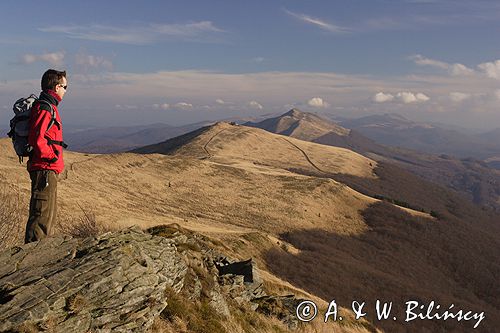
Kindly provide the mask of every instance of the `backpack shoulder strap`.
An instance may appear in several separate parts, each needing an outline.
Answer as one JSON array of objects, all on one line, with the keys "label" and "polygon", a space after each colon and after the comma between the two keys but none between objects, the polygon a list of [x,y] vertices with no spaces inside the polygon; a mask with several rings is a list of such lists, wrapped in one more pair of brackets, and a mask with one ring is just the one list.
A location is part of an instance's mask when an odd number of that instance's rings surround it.
[{"label": "backpack shoulder strap", "polygon": [[[52,105],[48,102],[44,100],[38,100],[40,104],[39,108],[50,112],[51,114],[51,119],[47,128],[47,132],[53,125],[53,124],[57,122],[54,111]],[[53,145],[57,145],[61,146],[65,149],[69,147],[68,146],[64,141],[59,141],[53,140],[47,137],[46,137],[48,144]],[[46,107],[42,108],[42,104],[48,106],[49,109],[45,108]]]},{"label": "backpack shoulder strap", "polygon": [[[49,112],[51,115],[51,119],[47,128],[47,131],[51,128],[56,121],[55,113],[51,104],[47,101],[39,99],[37,99],[38,103],[39,103],[39,107],[41,110],[45,110]],[[43,105],[44,107],[41,106]]]}]

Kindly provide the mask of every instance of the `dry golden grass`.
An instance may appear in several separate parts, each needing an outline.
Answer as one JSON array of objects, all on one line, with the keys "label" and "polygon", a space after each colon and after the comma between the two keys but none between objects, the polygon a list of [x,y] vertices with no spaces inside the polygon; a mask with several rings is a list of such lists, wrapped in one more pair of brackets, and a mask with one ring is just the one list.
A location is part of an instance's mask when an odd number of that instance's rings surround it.
[{"label": "dry golden grass", "polygon": [[[155,225],[175,222],[192,229],[214,234],[243,233],[255,230],[261,230],[267,233],[277,233],[292,228],[322,227],[344,233],[362,233],[365,227],[359,212],[371,202],[370,198],[354,192],[344,185],[331,180],[294,174],[277,166],[265,166],[261,164],[255,168],[247,168],[248,160],[235,161],[241,165],[222,164],[211,159],[203,160],[182,156],[124,154],[106,155],[90,155],[65,152],[66,171],[59,176],[58,193],[58,218],[65,220],[77,219],[81,214],[79,206],[92,208],[101,222],[123,227],[137,224],[144,228]],[[9,141],[3,139],[0,144],[8,154],[0,157],[0,176],[10,183],[19,182],[21,196],[29,197],[29,180],[23,167],[16,164]],[[288,168],[285,159],[280,164]],[[300,152],[299,158],[305,161]]]},{"label": "dry golden grass", "polygon": [[[205,309],[201,306],[193,305],[192,301],[187,301],[183,298],[174,296],[170,299],[170,303],[160,316],[156,317],[152,326],[148,329],[147,333],[222,333],[226,332],[235,333],[284,333],[292,331],[281,321],[276,318],[267,316],[247,309],[231,306],[231,316],[227,318],[221,317],[209,310]],[[357,321],[351,316],[346,318],[345,323],[335,322],[331,322],[324,323],[321,318],[305,323],[300,323],[298,328],[293,331],[299,333],[328,333],[332,332],[351,333],[378,333],[383,331],[376,329],[366,321]]]},{"label": "dry golden grass", "polygon": [[[342,173],[372,177],[376,164],[372,161],[345,149],[324,146],[268,133],[262,130],[224,124],[219,124],[195,138],[172,156],[156,154],[147,155],[131,154],[96,155],[65,152],[66,171],[59,176],[58,193],[58,216],[63,220],[71,221],[80,217],[81,213],[79,207],[91,207],[99,216],[99,222],[124,227],[137,224],[144,228],[154,225],[176,222],[195,230],[214,234],[241,233],[259,230],[276,234],[288,229],[320,227],[341,233],[356,234],[364,232],[366,227],[359,213],[375,200],[330,179],[301,175],[288,171],[291,167],[318,172],[312,164],[328,173]],[[1,139],[0,146],[8,153],[0,157],[0,176],[10,183],[19,183],[21,196],[29,196],[29,180],[23,166],[19,165],[7,139]],[[207,159],[191,158],[199,153],[205,158],[207,150],[212,156]]]},{"label": "dry golden grass", "polygon": [[[322,171],[328,173],[342,173],[365,177],[373,177],[372,169],[376,166],[376,162],[352,151],[342,148],[325,146],[279,135],[273,134],[261,129],[242,126],[235,126],[225,123],[219,123],[180,148],[175,154],[188,156],[207,157],[216,162],[230,165],[236,161],[245,161],[283,170],[292,168]],[[158,152],[161,152],[161,145],[158,145]]]},{"label": "dry golden grass", "polygon": [[256,127],[268,130],[269,132],[278,133],[306,141],[311,141],[330,133],[335,133],[341,136],[346,136],[351,131],[338,125],[333,122],[328,121],[314,114],[301,112],[301,110],[293,109],[283,115],[275,118],[267,119],[259,123]]},{"label": "dry golden grass", "polygon": [[20,188],[14,184],[7,185],[3,182],[0,186],[0,250],[17,245],[23,244],[24,240],[25,225],[27,221],[27,214],[29,202],[29,198],[21,194]]},{"label": "dry golden grass", "polygon": [[89,209],[86,209],[78,205],[80,210],[80,215],[76,217],[70,219],[66,219],[60,218],[57,222],[55,234],[60,234],[58,233],[64,234],[78,238],[84,238],[98,235],[104,233],[108,231],[116,230],[118,228],[114,227],[114,228],[109,225],[98,221],[95,212]]}]

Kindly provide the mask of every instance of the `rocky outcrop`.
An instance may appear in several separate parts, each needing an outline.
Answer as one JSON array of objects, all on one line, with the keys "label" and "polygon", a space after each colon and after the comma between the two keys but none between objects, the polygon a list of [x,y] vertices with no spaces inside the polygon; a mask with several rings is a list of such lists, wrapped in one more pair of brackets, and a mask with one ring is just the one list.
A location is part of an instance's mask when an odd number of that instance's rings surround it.
[{"label": "rocky outcrop", "polygon": [[110,233],[94,238],[81,239],[69,238],[51,238],[11,249],[0,254],[0,331],[45,330],[52,332],[87,332],[91,330],[101,332],[122,331],[126,332],[142,331],[151,324],[154,317],[161,312],[166,305],[165,288],[170,287],[176,290],[182,289],[187,266],[176,249],[175,240],[149,235],[136,228],[132,228],[120,232]]},{"label": "rocky outcrop", "polygon": [[145,232],[137,227],[83,239],[67,237],[55,237],[13,248],[0,253],[0,332],[101,332],[145,332],[167,306],[169,296],[181,293],[191,302],[203,300],[222,317],[229,318],[231,314],[229,301],[248,305],[252,309],[257,309],[266,295],[263,290],[261,281],[250,260],[236,263],[209,247],[203,237],[171,225],[151,228]]}]

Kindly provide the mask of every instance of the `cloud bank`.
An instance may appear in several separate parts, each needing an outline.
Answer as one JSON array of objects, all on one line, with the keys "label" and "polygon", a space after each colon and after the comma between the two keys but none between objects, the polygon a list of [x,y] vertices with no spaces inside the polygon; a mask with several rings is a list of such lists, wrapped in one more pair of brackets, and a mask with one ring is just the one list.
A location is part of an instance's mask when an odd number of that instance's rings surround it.
[{"label": "cloud bank", "polygon": [[422,56],[423,55],[414,55],[409,58],[414,61],[415,64],[422,66],[429,66],[445,70],[450,74],[454,76],[462,76],[481,75],[485,76],[489,78],[500,80],[500,60],[489,62],[482,63],[477,65],[477,69],[473,69],[459,63],[455,63],[451,64],[437,60],[430,59]]},{"label": "cloud bank", "polygon": [[471,98],[471,94],[464,93],[460,92],[451,92],[449,95],[450,99],[454,102],[461,102]]},{"label": "cloud bank", "polygon": [[53,66],[58,67],[62,66],[64,64],[65,52],[61,51],[57,52],[48,53],[40,54],[24,54],[21,58],[21,63],[26,64],[32,64],[36,62],[45,62]]},{"label": "cloud bank", "polygon": [[387,102],[396,101],[401,102],[406,104],[422,102],[426,102],[430,100],[428,96],[422,93],[414,93],[406,91],[407,92],[399,92],[395,95],[390,94],[388,93],[380,92],[374,95],[372,99],[378,103],[383,103]]},{"label": "cloud bank", "polygon": [[[164,71],[145,73],[107,72],[103,71],[83,74],[70,74],[71,91],[65,98],[65,107],[74,108],[74,116],[79,119],[85,116],[88,122],[104,123],[101,118],[119,119],[125,123],[129,118],[118,116],[112,112],[139,111],[126,113],[127,117],[134,114],[143,122],[170,121],[166,119],[153,118],[162,115],[185,123],[213,117],[226,117],[255,114],[265,108],[269,112],[284,112],[287,105],[319,109],[323,112],[346,116],[362,116],[375,113],[392,112],[403,114],[421,115],[422,119],[440,121],[452,120],[457,124],[469,125],[485,122],[490,126],[500,127],[500,117],[498,113],[500,91],[497,80],[494,76],[497,61],[491,61],[482,71],[478,64],[473,75],[456,76],[449,72],[389,77],[378,77],[367,75],[350,75],[327,72],[281,72],[229,73],[196,70],[186,71]],[[0,99],[9,100],[14,96],[21,96],[36,92],[39,88],[39,78],[30,80],[0,81]],[[159,110],[189,110],[189,112],[175,112],[163,113]],[[335,100],[335,108],[326,102]],[[89,111],[80,112],[84,108]]]},{"label": "cloud bank", "polygon": [[387,102],[394,100],[394,95],[390,94],[382,93],[384,92],[378,92],[373,98],[374,101],[378,103],[382,103]]},{"label": "cloud bank", "polygon": [[478,65],[479,69],[483,71],[489,78],[500,80],[500,60],[497,60],[493,62],[489,62]]},{"label": "cloud bank", "polygon": [[458,76],[465,76],[474,74],[474,70],[464,65],[459,63],[455,63],[451,64],[444,62],[427,58],[421,55],[414,55],[409,58],[412,60],[418,65],[423,66],[429,66],[442,69],[448,71],[451,75]]},{"label": "cloud bank", "polygon": [[179,102],[174,105],[175,108],[182,109],[189,109],[193,108],[193,104],[185,102]]}]

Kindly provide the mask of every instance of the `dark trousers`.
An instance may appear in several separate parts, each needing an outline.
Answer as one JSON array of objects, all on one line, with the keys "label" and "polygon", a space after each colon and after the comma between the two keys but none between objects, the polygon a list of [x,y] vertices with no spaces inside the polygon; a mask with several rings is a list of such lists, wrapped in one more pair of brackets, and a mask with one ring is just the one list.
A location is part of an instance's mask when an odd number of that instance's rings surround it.
[{"label": "dark trousers", "polygon": [[56,218],[57,206],[56,202],[57,198],[57,176],[55,172],[51,170],[38,170],[30,172],[31,184],[31,195],[29,213],[29,217],[26,228],[25,243],[41,240],[43,238],[52,235]]}]

